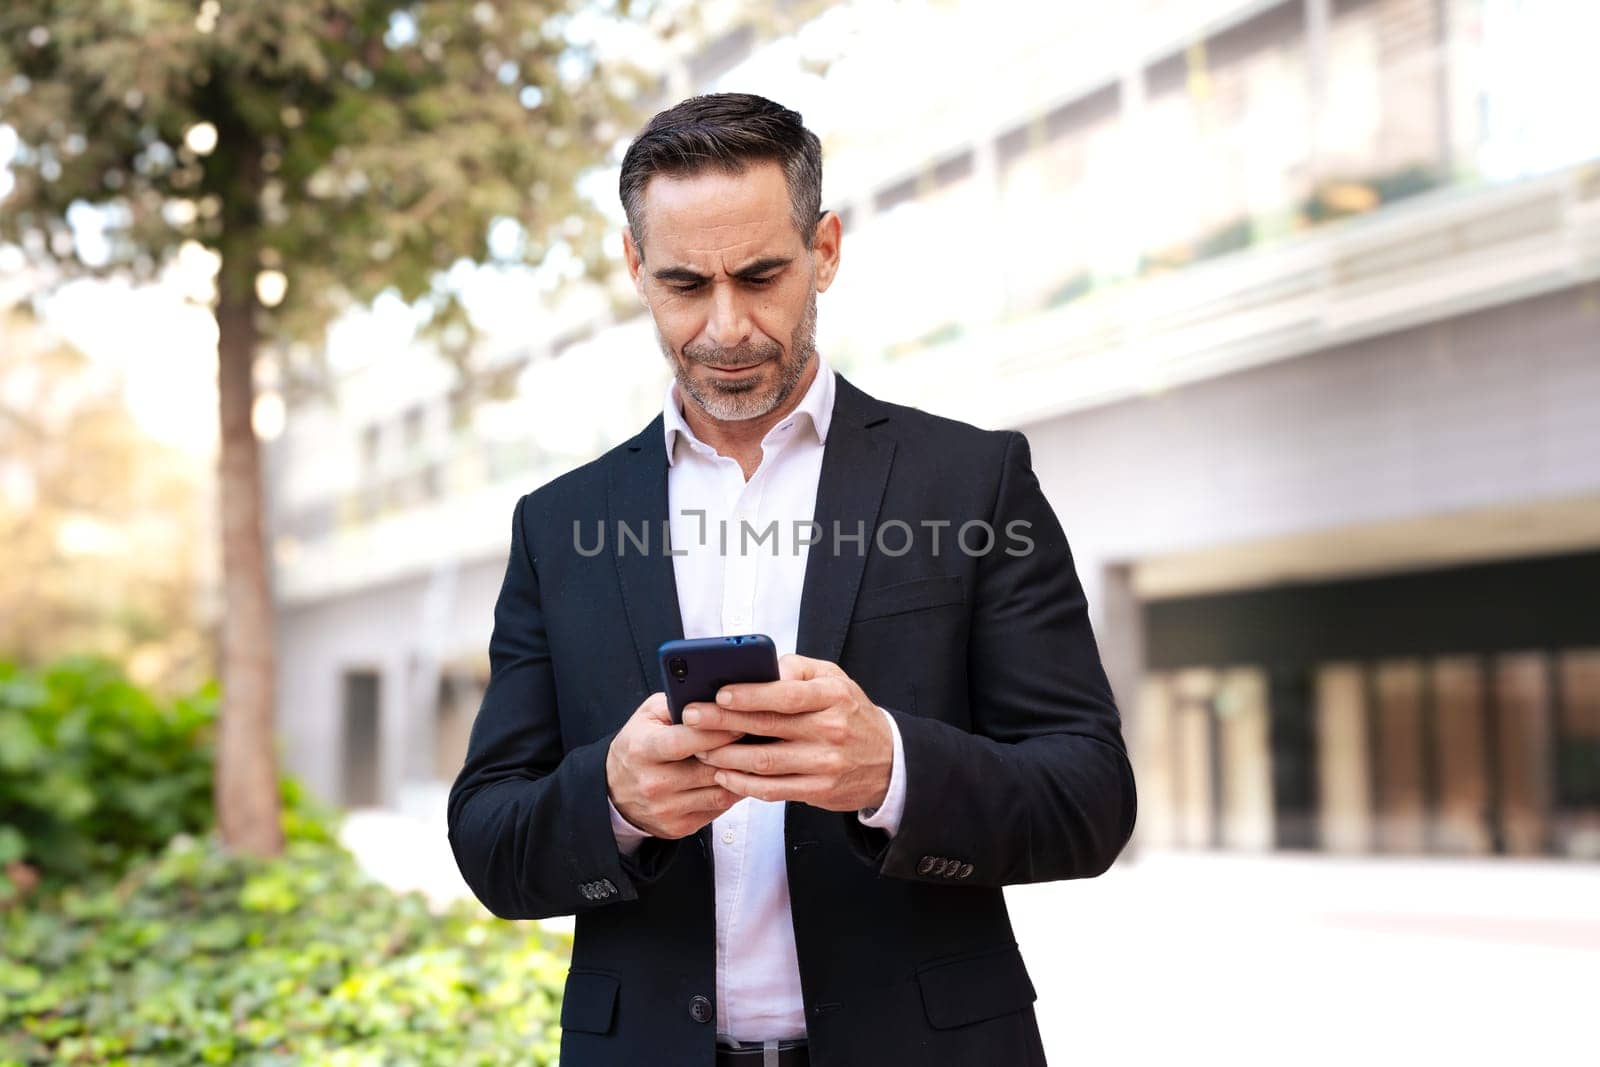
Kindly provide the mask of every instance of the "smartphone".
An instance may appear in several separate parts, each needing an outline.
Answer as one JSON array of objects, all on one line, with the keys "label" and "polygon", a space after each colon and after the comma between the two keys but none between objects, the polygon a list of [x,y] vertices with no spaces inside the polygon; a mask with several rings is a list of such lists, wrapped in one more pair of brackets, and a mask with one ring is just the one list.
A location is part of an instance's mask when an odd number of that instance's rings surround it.
[{"label": "smartphone", "polygon": [[[780,678],[774,642],[765,634],[740,635],[667,641],[661,644],[658,651],[663,687],[674,723],[681,723],[683,710],[690,702],[714,702],[718,689],[727,684],[776,681]],[[768,743],[777,738],[746,734],[735,743]]]}]

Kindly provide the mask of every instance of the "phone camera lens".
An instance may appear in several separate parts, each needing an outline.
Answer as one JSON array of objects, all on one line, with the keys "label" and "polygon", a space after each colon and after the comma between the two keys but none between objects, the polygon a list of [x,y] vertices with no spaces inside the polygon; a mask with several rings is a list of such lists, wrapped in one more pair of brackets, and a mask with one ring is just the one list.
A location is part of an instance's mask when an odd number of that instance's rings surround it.
[{"label": "phone camera lens", "polygon": [[681,681],[686,678],[688,670],[688,665],[685,659],[678,657],[674,657],[668,661],[669,670],[674,678]]}]

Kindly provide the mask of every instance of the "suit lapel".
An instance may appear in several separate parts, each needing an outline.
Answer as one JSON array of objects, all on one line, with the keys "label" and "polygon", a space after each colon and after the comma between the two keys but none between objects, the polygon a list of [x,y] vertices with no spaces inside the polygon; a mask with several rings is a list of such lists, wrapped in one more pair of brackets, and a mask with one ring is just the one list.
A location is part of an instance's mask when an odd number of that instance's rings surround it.
[{"label": "suit lapel", "polygon": [[868,551],[874,543],[878,515],[894,452],[894,441],[870,428],[888,418],[883,406],[836,373],[834,408],[825,445],[813,520],[817,525],[819,540],[809,547],[798,624],[796,653],[838,663]]},{"label": "suit lapel", "polygon": [[[663,418],[659,415],[626,446],[618,461],[609,466],[605,538],[616,565],[626,613],[647,694],[661,687],[656,649],[664,641],[682,639],[682,621],[672,560],[663,543],[668,518],[667,465],[665,452]],[[619,523],[638,536],[648,531],[647,551],[640,553],[633,542],[624,542],[619,531]]]}]

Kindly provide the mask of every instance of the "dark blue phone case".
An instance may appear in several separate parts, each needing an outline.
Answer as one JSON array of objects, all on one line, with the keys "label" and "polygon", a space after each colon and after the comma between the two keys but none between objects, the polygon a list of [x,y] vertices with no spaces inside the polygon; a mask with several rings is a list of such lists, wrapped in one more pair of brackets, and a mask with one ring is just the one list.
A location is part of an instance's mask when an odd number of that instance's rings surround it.
[{"label": "dark blue phone case", "polygon": [[[776,681],[779,676],[775,644],[765,633],[667,641],[659,646],[658,654],[663,686],[674,723],[681,723],[683,708],[690,702],[714,702],[717,690],[725,684]],[[758,735],[745,735],[738,743],[763,743],[777,739]]]}]

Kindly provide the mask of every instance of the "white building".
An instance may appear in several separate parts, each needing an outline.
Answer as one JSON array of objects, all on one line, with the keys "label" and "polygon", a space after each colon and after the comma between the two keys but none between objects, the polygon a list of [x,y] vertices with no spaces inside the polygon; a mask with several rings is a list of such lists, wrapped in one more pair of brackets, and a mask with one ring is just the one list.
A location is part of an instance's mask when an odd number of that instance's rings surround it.
[{"label": "white building", "polygon": [[[1149,0],[1119,5],[839,3],[787,38],[732,31],[678,69],[672,87],[758,91],[796,107],[825,140],[825,204],[845,216],[843,268],[820,307],[819,344],[832,363],[869,392],[981,424],[1021,428],[1074,551],[1139,772],[1139,844],[1262,849],[1600,855],[1600,456],[1600,131],[1590,115],[1600,78],[1585,44],[1600,35],[1600,9],[1550,0]],[[394,352],[341,381],[342,411],[297,409],[270,455],[280,610],[280,720],[289,768],[332,801],[406,808],[442,807],[487,676],[487,644],[516,498],[637,431],[657,410],[668,374],[646,316],[617,319],[609,293],[579,294],[495,349],[517,393],[456,429],[447,373],[423,351]]]}]

